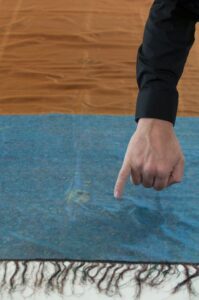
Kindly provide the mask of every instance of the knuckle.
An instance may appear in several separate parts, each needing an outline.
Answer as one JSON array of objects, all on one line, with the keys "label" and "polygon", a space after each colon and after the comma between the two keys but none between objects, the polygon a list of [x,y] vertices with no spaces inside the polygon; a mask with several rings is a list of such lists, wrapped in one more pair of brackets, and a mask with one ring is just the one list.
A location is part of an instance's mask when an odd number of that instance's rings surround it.
[{"label": "knuckle", "polygon": [[155,176],[156,172],[156,167],[155,169],[154,165],[150,164],[147,164],[143,169],[143,173],[146,175],[151,176]]},{"label": "knuckle", "polygon": [[142,163],[140,162],[136,162],[138,163],[134,163],[133,169],[137,171],[141,171],[142,169]]},{"label": "knuckle", "polygon": [[130,176],[130,179],[132,184],[139,185],[140,184],[140,180],[135,176]]},{"label": "knuckle", "polygon": [[153,169],[147,168],[143,170],[143,174],[145,174],[145,176],[149,177],[153,177],[157,174],[156,173],[155,169]]},{"label": "knuckle", "polygon": [[165,178],[167,176],[168,172],[166,168],[164,167],[158,167],[157,170],[157,176],[160,178]]}]

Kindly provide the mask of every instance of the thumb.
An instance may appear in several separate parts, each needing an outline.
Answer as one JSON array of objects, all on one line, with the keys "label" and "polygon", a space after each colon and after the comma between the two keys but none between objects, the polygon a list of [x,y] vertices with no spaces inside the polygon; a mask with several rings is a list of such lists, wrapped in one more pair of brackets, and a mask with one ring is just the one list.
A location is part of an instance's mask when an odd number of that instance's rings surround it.
[{"label": "thumb", "polygon": [[173,171],[168,180],[168,184],[167,184],[168,186],[174,184],[174,183],[178,183],[181,182],[183,176],[184,168],[184,162],[183,160],[179,160],[174,169],[173,170]]},{"label": "thumb", "polygon": [[130,165],[126,162],[124,160],[124,162],[119,172],[114,189],[114,196],[115,198],[119,198],[123,195],[122,194],[124,188],[125,182],[126,182],[128,177],[129,177],[131,170],[131,169]]}]

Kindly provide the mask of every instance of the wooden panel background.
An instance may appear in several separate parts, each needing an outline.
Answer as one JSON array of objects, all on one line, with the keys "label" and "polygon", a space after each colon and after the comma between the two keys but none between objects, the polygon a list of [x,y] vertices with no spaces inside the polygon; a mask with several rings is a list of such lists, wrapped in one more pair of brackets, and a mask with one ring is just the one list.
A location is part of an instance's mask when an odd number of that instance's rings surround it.
[{"label": "wooden panel background", "polygon": [[[100,114],[134,114],[137,92],[137,85],[135,77],[135,68],[137,49],[142,40],[144,26],[153,0],[111,0],[107,1],[81,0],[59,0],[55,1],[47,0],[0,0],[0,114],[71,113]],[[196,40],[192,48],[182,77],[178,86],[180,94],[178,112],[178,116],[199,116],[199,35],[197,23]]]}]

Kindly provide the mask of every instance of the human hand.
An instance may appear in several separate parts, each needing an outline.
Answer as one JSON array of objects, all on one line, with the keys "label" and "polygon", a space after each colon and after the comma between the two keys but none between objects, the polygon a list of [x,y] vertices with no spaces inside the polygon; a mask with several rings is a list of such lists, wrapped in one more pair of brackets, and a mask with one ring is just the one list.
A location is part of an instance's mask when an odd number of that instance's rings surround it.
[{"label": "human hand", "polygon": [[131,182],[136,185],[143,184],[143,186],[147,188],[154,187],[155,190],[159,191],[171,185],[172,184],[181,182],[184,170],[184,165],[185,159],[176,136],[171,122],[163,120],[150,118],[140,118],[137,127],[129,142],[124,159],[115,184],[114,191],[114,197],[119,198],[123,195],[122,194],[126,180],[130,175]]}]

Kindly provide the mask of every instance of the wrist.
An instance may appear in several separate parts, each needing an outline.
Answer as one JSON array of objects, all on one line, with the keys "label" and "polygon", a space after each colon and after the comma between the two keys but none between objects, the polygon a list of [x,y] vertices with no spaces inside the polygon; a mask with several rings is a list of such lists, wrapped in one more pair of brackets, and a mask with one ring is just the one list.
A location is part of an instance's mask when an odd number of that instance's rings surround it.
[{"label": "wrist", "polygon": [[164,120],[152,118],[140,118],[137,127],[137,129],[142,132],[143,130],[144,134],[151,132],[160,132],[160,133],[164,131],[165,132],[173,132],[173,125],[171,122]]},{"label": "wrist", "polygon": [[160,119],[152,118],[140,118],[138,122],[137,127],[144,126],[142,125],[147,126],[154,125],[166,127],[171,128],[173,128],[173,124],[169,121]]}]

